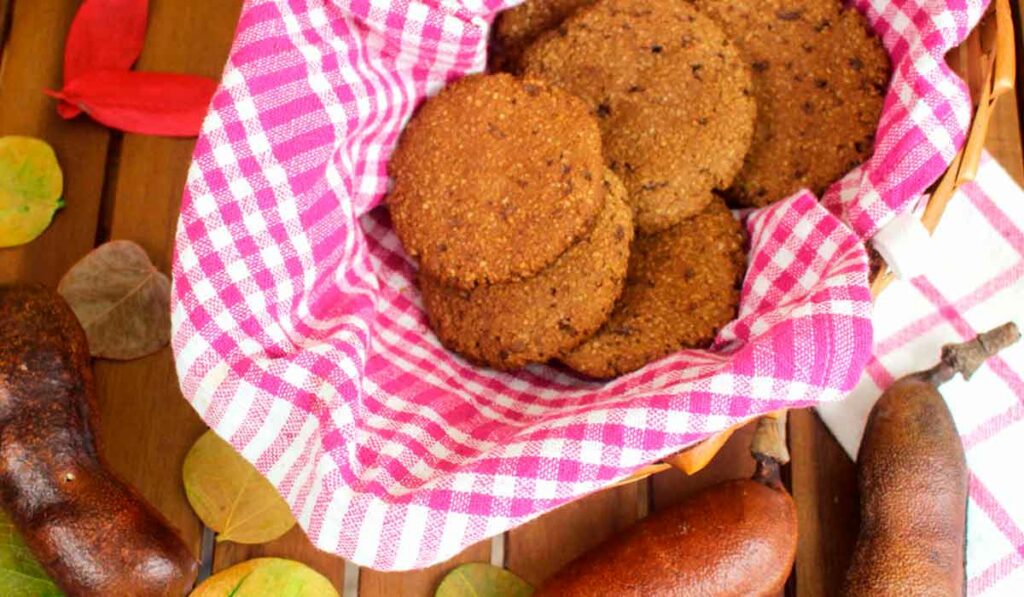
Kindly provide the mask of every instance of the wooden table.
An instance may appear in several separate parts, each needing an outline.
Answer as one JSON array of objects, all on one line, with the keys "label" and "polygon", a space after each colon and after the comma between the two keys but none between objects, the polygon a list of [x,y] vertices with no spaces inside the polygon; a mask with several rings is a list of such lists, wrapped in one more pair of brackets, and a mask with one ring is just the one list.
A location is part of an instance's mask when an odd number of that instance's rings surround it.
[{"label": "wooden table", "polygon": [[[116,134],[83,118],[62,121],[42,89],[60,87],[63,40],[78,4],[70,0],[0,0],[0,135],[19,134],[40,137],[54,145],[65,171],[67,205],[44,235],[27,246],[0,251],[0,283],[35,281],[54,287],[64,271],[93,247],[110,239],[130,239],[143,246],[160,269],[169,272],[175,223],[194,141]],[[348,594],[367,596],[429,595],[442,575],[460,562],[497,561],[534,584],[540,582],[573,557],[654,510],[673,504],[700,488],[725,479],[749,475],[754,467],[747,450],[751,429],[737,433],[711,466],[691,478],[672,470],[639,483],[607,490],[566,506],[495,540],[474,545],[449,562],[426,570],[403,573],[384,573],[348,566],[340,559],[314,550],[298,527],[278,541],[262,546],[219,545],[202,556],[211,559],[214,570],[263,554],[299,559],[321,571]],[[96,362],[102,422],[102,452],[118,474],[135,486],[180,529],[189,545],[200,555],[203,527],[188,505],[182,487],[180,470],[186,450],[206,428],[179,393],[169,348],[153,356],[129,363]],[[851,462],[812,411],[799,411],[790,416],[790,437],[793,460],[784,476],[798,503],[801,532],[798,560],[786,593],[801,595],[834,595],[848,560],[857,524],[857,499]],[[152,0],[150,29],[139,69],[188,72],[217,77],[227,56],[241,0]],[[1017,102],[1009,97],[999,107],[987,147],[1019,181],[1024,181]]]}]

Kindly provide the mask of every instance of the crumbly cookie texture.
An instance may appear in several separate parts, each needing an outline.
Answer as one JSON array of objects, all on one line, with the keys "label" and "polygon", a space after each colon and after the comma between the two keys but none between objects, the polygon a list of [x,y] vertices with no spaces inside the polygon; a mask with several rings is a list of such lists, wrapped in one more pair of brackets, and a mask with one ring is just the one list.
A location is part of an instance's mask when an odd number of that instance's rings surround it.
[{"label": "crumbly cookie texture", "polygon": [[595,0],[527,0],[526,2],[500,13],[495,22],[489,58],[490,68],[495,71],[519,72],[519,60],[526,48],[545,32],[555,28],[580,8],[593,4]]},{"label": "crumbly cookie texture", "polygon": [[404,247],[426,274],[454,286],[465,289],[533,276],[551,264],[577,241],[589,235],[606,202],[599,126],[579,99],[539,81],[520,80],[506,74],[467,76],[428,100],[409,123],[388,166],[395,183],[388,201],[394,227]]},{"label": "crumbly cookie texture", "polygon": [[572,15],[556,30],[543,35],[523,56],[524,74],[558,85],[582,98],[599,122],[603,136],[605,157],[611,169],[623,180],[635,210],[637,227],[641,233],[661,231],[701,212],[711,199],[711,190],[727,188],[743,164],[753,133],[756,110],[749,68],[720,27],[689,4],[676,0],[603,0]]},{"label": "crumbly cookie texture", "polygon": [[722,27],[740,49],[753,72],[758,114],[753,144],[740,174],[727,194],[730,199],[743,206],[763,206],[786,197],[804,187],[820,195],[831,184],[870,156],[890,75],[890,61],[880,39],[869,31],[866,19],[854,9],[847,9],[837,0],[694,0],[694,4]]},{"label": "crumbly cookie texture", "polygon": [[484,286],[468,291],[447,286],[424,274],[420,275],[420,286],[431,325],[444,345],[473,361],[503,370],[519,368],[529,363],[546,361],[578,345],[596,331],[607,318],[623,288],[633,232],[631,212],[623,197],[625,192],[620,183],[608,172],[606,179],[609,189],[606,205],[591,236],[569,249],[550,267],[534,277],[523,281]]},{"label": "crumbly cookie texture", "polygon": [[710,345],[720,328],[736,317],[740,294],[739,287],[746,268],[744,232],[720,198],[715,197],[702,214],[658,234],[638,237],[633,243],[625,289],[616,307],[603,327],[592,337],[561,359],[569,367],[585,375],[597,378],[610,378],[636,370],[653,361],[684,348],[703,348]]}]

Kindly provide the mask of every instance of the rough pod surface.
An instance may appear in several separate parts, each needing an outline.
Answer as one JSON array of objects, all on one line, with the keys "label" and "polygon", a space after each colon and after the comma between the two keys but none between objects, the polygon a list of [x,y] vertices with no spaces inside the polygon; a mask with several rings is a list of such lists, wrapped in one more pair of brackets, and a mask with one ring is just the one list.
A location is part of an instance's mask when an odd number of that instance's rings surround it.
[{"label": "rough pod surface", "polygon": [[90,428],[89,414],[96,412],[93,380],[86,338],[72,311],[58,295],[39,287],[0,287],[0,501],[32,550],[57,584],[70,595],[183,595],[194,583],[198,564],[176,533],[152,507],[104,468],[98,458]]},{"label": "rough pod surface", "polygon": [[900,379],[884,393],[870,413],[858,457],[858,480],[861,503],[861,527],[844,593],[851,596],[905,595],[950,596],[963,594],[966,509],[968,490],[967,468],[962,444],[951,415],[936,386],[922,375]]}]

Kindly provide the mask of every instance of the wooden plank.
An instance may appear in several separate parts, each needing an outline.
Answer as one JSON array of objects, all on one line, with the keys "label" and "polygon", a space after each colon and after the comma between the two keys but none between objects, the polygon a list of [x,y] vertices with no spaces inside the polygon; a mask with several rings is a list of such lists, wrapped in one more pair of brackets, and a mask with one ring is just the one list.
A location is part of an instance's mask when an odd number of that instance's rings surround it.
[{"label": "wooden plank", "polygon": [[47,88],[60,88],[62,79],[63,42],[78,4],[67,0],[27,0],[14,3],[11,26],[0,64],[0,135],[26,135],[44,139],[53,145],[64,171],[66,207],[58,212],[51,226],[37,239],[26,245],[0,250],[0,283],[36,282],[54,286],[67,269],[93,247],[107,159],[109,132],[83,119],[65,121],[56,114],[54,101],[41,92]]},{"label": "wooden plank", "polygon": [[751,422],[733,434],[709,465],[691,477],[676,469],[669,470],[654,476],[651,490],[652,510],[657,511],[680,502],[688,496],[701,489],[727,480],[750,477],[754,470],[755,463],[749,452],[750,442],[757,422]]},{"label": "wooden plank", "polygon": [[331,581],[340,593],[344,579],[344,561],[333,555],[317,550],[309,541],[302,529],[296,525],[291,531],[278,540],[263,545],[242,545],[228,542],[217,545],[214,555],[213,570],[217,572],[240,562],[259,557],[276,557],[297,560],[317,570]]},{"label": "wooden plank", "polygon": [[576,557],[627,527],[638,519],[641,509],[638,503],[640,498],[646,499],[646,492],[640,487],[648,481],[644,480],[636,483],[607,489],[568,504],[508,533],[506,543],[506,567],[536,587]]},{"label": "wooden plank", "polygon": [[[104,441],[103,452],[114,469],[129,481],[178,527],[189,544],[198,555],[202,526],[186,501],[181,480],[181,462],[193,442],[205,427],[180,394],[169,347],[152,356],[131,362],[98,361],[96,367]],[[174,227],[194,141],[125,135],[110,179],[109,233],[112,238],[133,240],[143,246],[160,269],[167,272],[172,254]],[[230,44],[240,6],[236,0],[215,2],[203,0],[154,0],[151,4],[150,21],[145,48],[138,65],[139,70],[180,71],[219,77]]]},{"label": "wooden plank", "polygon": [[[195,143],[195,139],[177,139],[126,134],[119,152],[119,164],[113,186],[113,205],[109,231],[112,238],[130,238],[144,247],[161,270],[169,271],[171,263],[173,244],[181,198]],[[145,48],[137,66],[138,70],[178,72],[207,76],[219,80],[228,54],[241,7],[241,0],[221,0],[214,2],[199,0],[152,0],[150,4],[150,19]]]},{"label": "wooden plank", "polygon": [[1024,163],[1021,156],[1021,131],[1018,119],[1018,99],[1011,93],[999,99],[994,111],[989,132],[986,148],[1000,163],[1019,185],[1024,185]]},{"label": "wooden plank", "polygon": [[490,562],[490,541],[486,540],[471,546],[450,560],[426,569],[403,572],[383,572],[362,568],[359,573],[359,597],[427,597],[433,595],[438,584],[449,571],[462,564],[472,562]]},{"label": "wooden plank", "polygon": [[[123,143],[111,230],[112,238],[130,238],[144,246],[160,269],[169,270],[176,222],[194,141],[127,135]],[[228,53],[242,3],[238,0],[211,2],[204,0],[164,0],[151,2],[151,21],[146,48],[138,67],[143,69],[185,72],[219,78]],[[217,545],[214,555],[214,569],[219,570],[254,557],[274,555],[303,561],[332,580],[340,590],[344,571],[344,561],[315,549],[300,529],[294,529],[283,537],[268,544],[253,546],[226,543]],[[181,397],[173,375],[166,379],[167,394],[154,403],[160,408],[169,409],[162,419],[169,425],[200,432],[205,426]],[[173,449],[174,478],[180,492],[180,464],[196,433]],[[121,375],[130,378],[140,373],[126,370]]]},{"label": "wooden plank", "polygon": [[0,57],[2,57],[3,47],[5,42],[9,24],[8,20],[10,5],[10,0],[0,0]]},{"label": "wooden plank", "polygon": [[851,556],[859,524],[859,505],[856,486],[854,464],[830,433],[816,413],[809,409],[789,411],[789,441],[792,459],[789,469],[791,491],[797,504],[799,535],[796,569],[795,594],[800,597],[838,594]]}]

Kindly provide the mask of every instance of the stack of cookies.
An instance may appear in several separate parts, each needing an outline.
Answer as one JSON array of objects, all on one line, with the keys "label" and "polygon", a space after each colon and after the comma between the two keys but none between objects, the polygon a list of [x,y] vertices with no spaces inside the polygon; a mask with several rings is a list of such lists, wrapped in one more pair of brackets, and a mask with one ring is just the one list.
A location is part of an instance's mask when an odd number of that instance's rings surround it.
[{"label": "stack of cookies", "polygon": [[[504,370],[556,359],[586,376],[610,379],[681,349],[708,347],[721,327],[735,317],[746,259],[744,232],[725,204],[726,195],[755,205],[782,186],[761,182],[760,163],[803,146],[780,133],[763,116],[761,92],[773,88],[757,78],[770,70],[751,65],[740,42],[756,47],[764,35],[729,35],[727,20],[735,11],[674,0],[534,0],[503,15],[496,28],[505,66],[516,73],[468,76],[443,90],[420,109],[406,129],[389,165],[395,183],[388,200],[395,229],[406,250],[420,264],[419,284],[430,323],[444,345],[476,363]],[[827,168],[807,168],[797,180],[823,175]],[[870,70],[862,57],[856,72]]]},{"label": "stack of cookies", "polygon": [[[722,193],[738,207],[760,207],[785,198],[804,187],[820,195],[828,186],[870,156],[891,72],[890,60],[879,38],[871,32],[864,16],[840,0],[666,0],[675,4],[688,4],[714,21],[739,51],[752,74],[752,92],[758,108],[754,136],[742,170]],[[553,59],[541,55],[579,46],[579,29],[598,17],[587,13],[596,0],[530,0],[501,14],[496,21],[490,58],[492,69],[520,73],[537,72]],[[619,23],[631,28],[629,10],[661,10],[662,0],[646,2],[603,4],[597,12],[617,16]],[[581,65],[581,59],[565,56],[565,60]]]}]

